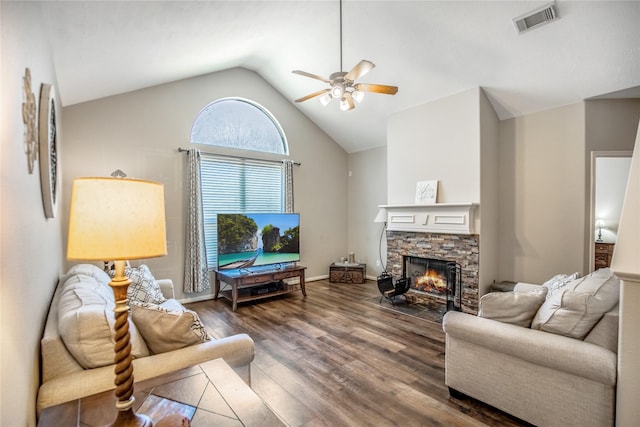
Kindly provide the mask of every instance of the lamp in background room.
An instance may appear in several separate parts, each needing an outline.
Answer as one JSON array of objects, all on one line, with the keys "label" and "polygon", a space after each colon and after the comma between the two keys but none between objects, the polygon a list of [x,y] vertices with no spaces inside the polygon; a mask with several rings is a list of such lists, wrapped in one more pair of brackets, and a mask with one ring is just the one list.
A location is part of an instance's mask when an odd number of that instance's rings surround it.
[{"label": "lamp in background room", "polygon": [[[67,258],[71,260],[103,261],[114,261],[115,275],[110,283],[115,297],[115,383],[116,407],[119,411],[113,426],[152,426],[153,422],[148,416],[134,413],[133,404],[133,370],[128,319],[127,290],[131,281],[125,276],[125,264],[127,260],[157,257],[167,255],[164,195],[163,184],[126,178],[77,178],[73,182],[69,223]],[[187,418],[185,425],[190,425]]]},{"label": "lamp in background room", "polygon": [[603,242],[602,235],[602,229],[605,228],[605,224],[603,219],[597,219],[595,225],[598,230],[598,234],[597,237],[596,242],[600,243]]}]

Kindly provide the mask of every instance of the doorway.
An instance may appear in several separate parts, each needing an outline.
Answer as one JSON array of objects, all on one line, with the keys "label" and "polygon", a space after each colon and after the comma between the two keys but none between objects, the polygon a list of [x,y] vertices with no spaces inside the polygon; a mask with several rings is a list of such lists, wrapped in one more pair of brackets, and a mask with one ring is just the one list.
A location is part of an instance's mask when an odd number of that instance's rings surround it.
[{"label": "doorway", "polygon": [[[591,157],[591,195],[589,245],[590,249],[589,266],[589,271],[595,271],[596,265],[603,266],[600,252],[606,249],[614,251],[618,228],[631,162],[632,151],[593,151]],[[596,262],[596,247],[598,251],[598,262]]]}]

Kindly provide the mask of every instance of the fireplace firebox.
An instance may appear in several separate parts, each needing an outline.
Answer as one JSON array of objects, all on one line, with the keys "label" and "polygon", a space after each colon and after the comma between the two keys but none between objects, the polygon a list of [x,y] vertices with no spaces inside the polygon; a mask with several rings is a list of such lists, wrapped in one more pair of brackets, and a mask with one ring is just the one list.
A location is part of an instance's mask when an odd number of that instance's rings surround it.
[{"label": "fireplace firebox", "polygon": [[461,268],[459,264],[455,262],[445,260],[404,255],[403,258],[403,278],[410,278],[412,293],[421,296],[417,299],[423,299],[442,307],[444,312],[452,310],[460,311],[462,306],[461,293]]}]

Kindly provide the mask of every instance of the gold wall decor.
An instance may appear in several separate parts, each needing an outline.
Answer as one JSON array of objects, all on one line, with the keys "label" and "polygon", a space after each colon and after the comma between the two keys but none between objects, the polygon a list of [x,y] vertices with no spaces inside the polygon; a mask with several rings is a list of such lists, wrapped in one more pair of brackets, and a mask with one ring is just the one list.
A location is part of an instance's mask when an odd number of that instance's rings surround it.
[{"label": "gold wall decor", "polygon": [[24,139],[24,147],[28,162],[28,168],[29,174],[33,174],[34,164],[38,154],[37,143],[37,133],[36,128],[37,124],[36,117],[36,107],[35,96],[31,89],[31,76],[30,69],[26,67],[23,80],[24,90],[24,97],[25,101],[22,105],[22,115],[25,126]]}]

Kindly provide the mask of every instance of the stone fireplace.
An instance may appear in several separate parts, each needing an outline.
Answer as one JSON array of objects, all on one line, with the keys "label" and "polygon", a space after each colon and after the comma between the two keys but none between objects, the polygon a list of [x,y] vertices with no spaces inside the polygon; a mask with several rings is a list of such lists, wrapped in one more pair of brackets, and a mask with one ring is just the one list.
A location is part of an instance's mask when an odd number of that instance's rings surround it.
[{"label": "stone fireplace", "polygon": [[[477,315],[479,288],[479,235],[474,233],[475,226],[473,214],[477,205],[471,203],[457,204],[382,206],[387,212],[387,270],[394,278],[412,277],[412,287],[407,293],[407,299],[425,304],[437,311],[444,312],[448,309],[454,309]],[[435,275],[444,276],[438,279],[445,281],[445,287],[436,279],[429,279],[429,270],[438,270]],[[421,276],[427,274],[426,278],[421,280],[424,285],[417,284],[412,276]],[[408,267],[406,262],[417,259],[423,260],[414,262],[414,267]],[[446,290],[447,279],[450,287],[455,285],[455,289]]]}]

